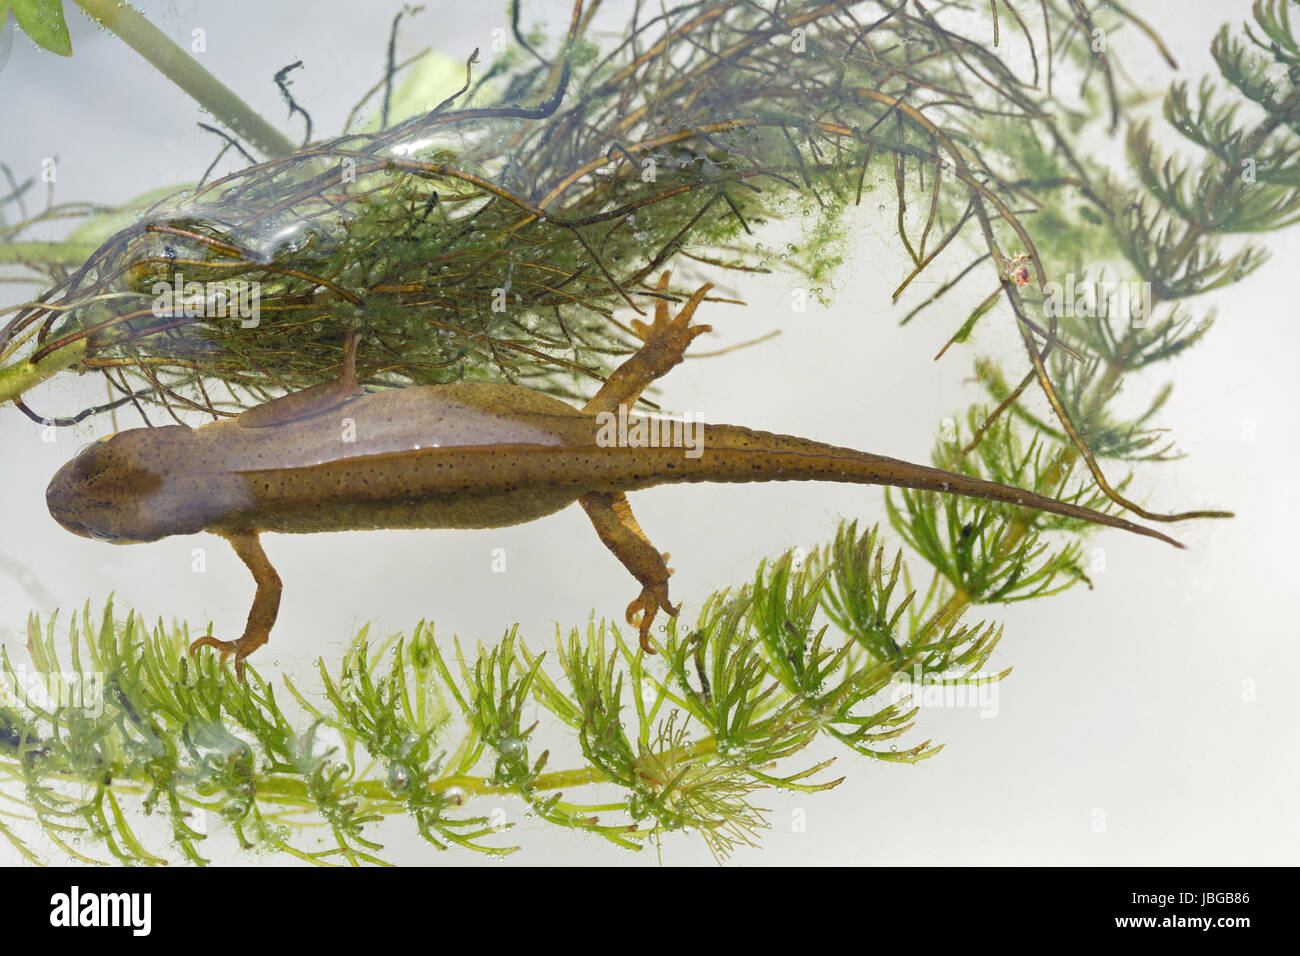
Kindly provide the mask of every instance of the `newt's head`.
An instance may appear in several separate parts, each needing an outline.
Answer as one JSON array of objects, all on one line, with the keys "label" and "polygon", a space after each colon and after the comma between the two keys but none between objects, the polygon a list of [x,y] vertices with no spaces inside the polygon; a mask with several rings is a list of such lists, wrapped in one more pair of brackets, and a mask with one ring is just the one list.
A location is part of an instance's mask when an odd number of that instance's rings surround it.
[{"label": "newt's head", "polygon": [[184,446],[191,429],[178,426],[130,429],[96,441],[87,446],[57,472],[45,492],[50,515],[66,529],[78,535],[116,543],[146,542],[175,534],[193,533],[203,529],[204,520],[192,505],[203,497],[195,494],[184,479],[173,475],[171,463],[183,461]]}]

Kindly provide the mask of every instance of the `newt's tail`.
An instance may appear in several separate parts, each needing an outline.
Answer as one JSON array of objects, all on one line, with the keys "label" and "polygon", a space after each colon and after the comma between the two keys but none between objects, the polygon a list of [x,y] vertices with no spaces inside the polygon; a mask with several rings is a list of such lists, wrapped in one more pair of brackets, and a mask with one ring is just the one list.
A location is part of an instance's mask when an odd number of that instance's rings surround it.
[{"label": "newt's tail", "polygon": [[794,437],[727,425],[705,425],[698,452],[694,457],[684,456],[680,448],[639,449],[628,459],[639,474],[621,476],[623,489],[679,482],[737,482],[787,480],[814,480],[883,485],[952,494],[1007,503],[1115,528],[1154,538],[1180,548],[1186,547],[1165,534],[1131,521],[1013,487],[883,456]]}]

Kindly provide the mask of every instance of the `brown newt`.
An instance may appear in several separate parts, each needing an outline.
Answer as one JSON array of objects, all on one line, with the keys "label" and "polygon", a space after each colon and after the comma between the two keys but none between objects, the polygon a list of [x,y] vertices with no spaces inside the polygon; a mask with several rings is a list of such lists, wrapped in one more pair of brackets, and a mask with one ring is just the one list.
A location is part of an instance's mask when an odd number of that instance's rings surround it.
[{"label": "brown newt", "polygon": [[651,421],[627,414],[647,386],[681,361],[688,343],[711,327],[690,322],[711,284],[698,289],[674,317],[669,315],[667,272],[660,279],[654,324],[632,323],[644,344],[616,370],[582,410],[526,387],[487,383],[431,385],[363,392],[355,374],[356,336],[349,340],[339,378],[257,406],[233,418],[192,428],[180,425],[125,430],[95,442],[59,470],[46,490],[49,512],[68,531],[111,542],[143,542],[206,531],[225,537],[252,573],[257,589],[244,634],[232,642],[205,636],[192,644],[234,654],[240,678],[245,657],[266,642],[280,606],[281,581],[259,542],[261,532],[298,533],[374,529],[503,527],[534,520],[577,502],[586,510],[600,538],[643,587],[625,615],[651,654],[650,626],[659,609],[677,615],[668,595],[669,567],[632,516],[624,493],[666,483],[810,480],[898,486],[994,500],[1128,530],[1183,547],[1170,537],[1132,522],[1016,488],[861,451],[743,427],[676,421],[678,437],[695,431],[694,444],[634,447],[610,434],[614,416],[623,417],[629,436]]}]

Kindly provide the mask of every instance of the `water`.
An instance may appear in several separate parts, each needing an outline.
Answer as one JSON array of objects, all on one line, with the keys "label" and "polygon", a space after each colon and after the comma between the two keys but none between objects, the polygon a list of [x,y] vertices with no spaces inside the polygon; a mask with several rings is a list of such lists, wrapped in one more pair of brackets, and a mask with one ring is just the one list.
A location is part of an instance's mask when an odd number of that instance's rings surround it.
[{"label": "water", "polygon": [[[1106,862],[1288,859],[1297,847],[1295,824],[1259,795],[1295,791],[1295,768],[1274,760],[1278,729],[1296,726],[1295,707],[1268,680],[1269,668],[1294,661],[1283,553],[1276,525],[1296,520],[1287,478],[1297,464],[1290,431],[1297,329],[1276,306],[1299,248],[1287,234],[1274,239],[1274,263],[1218,300],[1232,316],[1214,343],[1178,367],[1178,390],[1167,416],[1193,457],[1152,481],[1162,501],[1238,505],[1236,523],[1193,531],[1190,557],[1154,558],[1146,542],[1106,535],[1107,569],[1096,589],[1026,606],[986,609],[1008,625],[995,666],[1017,665],[997,722],[937,714],[907,745],[932,735],[949,746],[921,771],[867,763],[830,744],[816,744],[799,763],[834,757],[848,780],[832,795],[765,794],[774,825],[763,851],[740,851],[741,861],[854,862],[870,846],[871,862],[1088,860]],[[973,400],[966,353],[929,361],[963,316],[936,314],[901,331],[888,295],[909,267],[888,239],[892,207],[855,225],[855,259],[841,273],[833,306],[792,313],[790,281],[782,277],[738,276],[730,280],[747,307],[715,305],[700,316],[718,330],[698,346],[709,351],[783,330],[776,341],[677,367],[665,381],[661,400],[672,409],[923,461],[942,420]],[[638,588],[596,538],[581,510],[573,508],[533,524],[499,530],[268,536],[264,544],[286,585],[273,643],[253,659],[263,673],[313,689],[317,656],[333,670],[356,629],[383,636],[432,618],[446,654],[456,634],[467,648],[515,623],[533,651],[551,648],[556,628],[582,625],[590,608],[617,621]],[[241,629],[253,588],[247,573],[220,539],[204,535],[116,549],[65,534],[42,508],[45,482],[89,438],[113,430],[106,418],[42,438],[42,428],[9,410],[0,417],[0,443],[9,450],[0,585],[0,635],[12,659],[21,657],[26,615],[116,597],[120,607],[233,636]],[[213,139],[195,128],[195,107],[163,86],[113,39],[75,21],[73,59],[64,63],[16,44],[7,64],[0,45],[0,84],[24,83],[24,97],[0,96],[0,125],[24,132],[5,143],[4,158],[17,170],[59,154],[58,199],[122,200],[164,183],[195,180],[212,158]],[[634,512],[656,546],[673,554],[671,592],[689,618],[711,590],[743,584],[760,558],[829,539],[839,516],[883,521],[881,492],[838,485],[665,487],[632,496]],[[266,76],[302,52],[307,70],[295,74],[295,94],[308,95],[317,130],[335,130],[381,66],[388,17],[357,18],[351,4],[318,4],[319,17],[251,2],[197,6],[193,22],[245,24],[238,46],[209,48],[207,64],[284,130],[283,105]],[[525,818],[517,800],[504,809],[526,851],[510,861],[629,862],[626,853]],[[487,25],[434,10],[408,23],[407,52],[431,42],[455,59],[488,40]],[[1192,77],[1205,66],[1206,25],[1221,16],[1209,6],[1201,19],[1162,10],[1149,13]],[[31,393],[30,406],[59,415],[105,399],[99,379],[65,376]],[[528,744],[530,756],[552,747],[550,770],[581,765],[569,735],[545,720]],[[389,851],[404,862],[470,864],[478,857],[394,839]],[[1087,812],[1102,803],[1128,823],[1099,840],[1088,829]],[[669,838],[665,860],[708,862],[698,840]],[[989,330],[976,346],[1007,361],[1016,353],[1008,330]],[[1253,709],[1240,704],[1239,684],[1254,676],[1264,689]],[[905,813],[904,826],[882,828],[867,807]],[[1262,808],[1245,822],[1219,812],[1240,805]],[[795,239],[777,227],[766,245],[774,250]],[[1220,754],[1216,773],[1200,773],[1205,753]],[[806,830],[791,830],[794,809],[807,809]],[[168,28],[183,37],[192,25],[183,13]],[[1159,814],[1153,793],[1180,795]],[[228,838],[215,858],[242,859]],[[464,809],[487,814],[497,803],[492,797]],[[96,87],[108,91],[100,101],[71,94]],[[121,427],[139,423],[123,408]],[[1248,419],[1257,439],[1242,439]]]}]

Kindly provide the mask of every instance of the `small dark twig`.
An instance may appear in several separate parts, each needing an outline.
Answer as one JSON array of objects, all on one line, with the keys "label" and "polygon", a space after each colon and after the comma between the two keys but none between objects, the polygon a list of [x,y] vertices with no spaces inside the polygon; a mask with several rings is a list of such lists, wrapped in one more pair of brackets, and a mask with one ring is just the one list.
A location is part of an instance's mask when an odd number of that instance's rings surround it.
[{"label": "small dark twig", "polygon": [[306,129],[302,145],[306,144],[311,141],[312,121],[308,112],[297,104],[289,90],[288,74],[294,70],[303,67],[303,61],[299,60],[286,66],[275,74],[274,80],[289,108],[290,118],[295,113],[301,114],[304,118]]}]

